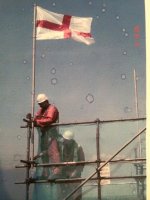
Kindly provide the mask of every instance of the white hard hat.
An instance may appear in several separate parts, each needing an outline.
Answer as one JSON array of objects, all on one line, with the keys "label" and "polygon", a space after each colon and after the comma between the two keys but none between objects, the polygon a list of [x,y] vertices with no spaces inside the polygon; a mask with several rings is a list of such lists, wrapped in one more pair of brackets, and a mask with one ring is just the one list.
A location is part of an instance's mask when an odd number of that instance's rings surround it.
[{"label": "white hard hat", "polygon": [[40,103],[44,102],[44,101],[48,100],[48,97],[44,94],[38,94],[37,98],[37,102]]},{"label": "white hard hat", "polygon": [[68,140],[70,140],[74,138],[74,133],[72,131],[68,130],[63,133],[63,137]]}]

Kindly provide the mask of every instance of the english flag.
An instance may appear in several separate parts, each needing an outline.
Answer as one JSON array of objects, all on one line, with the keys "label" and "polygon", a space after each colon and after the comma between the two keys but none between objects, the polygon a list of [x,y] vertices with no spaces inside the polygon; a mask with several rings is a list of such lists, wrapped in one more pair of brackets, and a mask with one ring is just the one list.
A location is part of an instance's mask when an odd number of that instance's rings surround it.
[{"label": "english flag", "polygon": [[79,42],[82,42],[88,45],[94,43],[94,39],[92,37],[91,33],[91,28],[92,18],[90,17],[82,18],[84,17],[77,17],[68,15],[64,15],[52,12],[49,11],[38,6],[37,7],[36,26],[36,39],[39,40],[59,39],[64,39],[71,38]]}]

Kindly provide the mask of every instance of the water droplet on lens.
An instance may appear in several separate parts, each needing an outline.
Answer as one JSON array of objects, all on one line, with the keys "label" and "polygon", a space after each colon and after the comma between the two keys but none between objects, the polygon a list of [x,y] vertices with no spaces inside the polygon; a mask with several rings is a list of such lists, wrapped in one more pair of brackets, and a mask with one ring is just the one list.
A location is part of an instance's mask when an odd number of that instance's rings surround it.
[{"label": "water droplet on lens", "polygon": [[23,64],[27,64],[27,60],[23,60]]},{"label": "water droplet on lens", "polygon": [[123,53],[123,55],[127,55],[127,51],[124,50]]},{"label": "water droplet on lens", "polygon": [[57,83],[57,79],[56,78],[52,78],[51,81],[51,82],[52,85],[56,85]]},{"label": "water droplet on lens", "polygon": [[30,77],[28,76],[27,75],[26,80],[30,80]]},{"label": "water droplet on lens", "polygon": [[56,74],[56,69],[54,68],[51,69],[51,74]]},{"label": "water droplet on lens", "polygon": [[106,10],[105,8],[102,8],[102,11],[103,13],[107,11]]},{"label": "water droplet on lens", "polygon": [[89,103],[93,103],[94,102],[94,98],[92,94],[88,94],[86,97],[86,99]]},{"label": "water droplet on lens", "polygon": [[43,55],[42,53],[41,58],[44,59],[46,55],[44,53]]},{"label": "water droplet on lens", "polygon": [[119,20],[121,18],[118,16],[116,16],[116,19]]},{"label": "water droplet on lens", "polygon": [[19,134],[17,137],[18,140],[21,140],[21,136]]},{"label": "water droplet on lens", "polygon": [[128,33],[125,33],[125,37],[128,37]]},{"label": "water droplet on lens", "polygon": [[125,74],[121,74],[121,79],[124,80],[126,79],[126,75]]}]

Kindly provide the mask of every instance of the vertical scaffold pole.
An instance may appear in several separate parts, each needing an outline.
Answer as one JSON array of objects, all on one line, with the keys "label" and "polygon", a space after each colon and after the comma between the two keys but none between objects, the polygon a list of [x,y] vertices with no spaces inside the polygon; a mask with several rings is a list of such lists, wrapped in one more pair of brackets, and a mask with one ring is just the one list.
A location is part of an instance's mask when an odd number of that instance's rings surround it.
[{"label": "vertical scaffold pole", "polygon": [[[139,111],[138,98],[138,94],[137,81],[137,77],[135,69],[134,70],[134,85],[135,99],[135,103],[136,117],[139,118]],[[141,159],[142,154],[141,156],[142,152],[141,141],[141,136],[139,136],[139,145],[138,154],[140,155],[138,155]],[[139,131],[139,123],[137,120],[137,131]]]},{"label": "vertical scaffold pole", "polygon": [[[101,163],[100,156],[100,142],[99,144],[100,134],[99,127],[100,121],[98,118],[96,124],[97,125],[96,130],[96,143],[97,157],[97,170],[100,166],[100,161]],[[98,191],[98,200],[101,200],[101,183],[100,179],[101,181],[100,176],[100,172],[98,169],[97,172],[98,184],[97,182],[98,185],[98,189],[97,187]]]},{"label": "vertical scaffold pole", "polygon": [[[30,145],[31,133],[31,129],[28,124],[27,131],[27,145],[26,160],[29,161],[30,159]],[[26,200],[29,200],[29,189],[30,183],[29,182],[30,170],[30,166],[29,164],[26,168]]]},{"label": "vertical scaffold pole", "polygon": [[[34,4],[34,12],[33,27],[33,46],[32,55],[33,53],[32,58],[32,116],[34,119],[35,101],[35,63],[36,57],[35,59],[36,55],[36,17],[37,13],[36,4]],[[32,146],[32,154],[31,159],[33,162],[34,152],[34,124],[32,123],[31,141],[32,145],[31,148]]]},{"label": "vertical scaffold pole", "polygon": [[[137,81],[137,77],[135,69],[134,70],[134,84],[135,100],[135,105],[136,117],[139,118],[139,111],[138,98],[138,94]],[[137,157],[140,157],[141,159],[142,155],[142,148],[141,137],[139,134],[139,144],[137,150]],[[137,198],[140,199],[141,199],[141,191],[140,184],[141,186],[141,182],[138,178],[137,183]],[[137,164],[135,165],[137,169],[136,170],[138,176],[140,171],[139,168],[140,166],[141,168],[143,164]],[[139,121],[137,121],[137,131],[139,131]]]}]

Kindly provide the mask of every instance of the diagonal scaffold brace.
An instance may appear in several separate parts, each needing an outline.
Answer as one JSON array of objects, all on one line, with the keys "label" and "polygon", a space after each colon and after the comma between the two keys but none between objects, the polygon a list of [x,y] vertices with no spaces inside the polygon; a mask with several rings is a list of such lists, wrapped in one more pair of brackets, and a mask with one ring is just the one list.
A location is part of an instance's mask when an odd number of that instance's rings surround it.
[{"label": "diagonal scaffold brace", "polygon": [[71,193],[67,195],[63,200],[67,200],[68,199],[79,189],[86,183],[94,176],[98,173],[96,172],[99,171],[105,166],[116,156],[123,150],[138,137],[147,129],[145,128],[142,129],[142,130],[138,132],[135,136],[124,145],[111,157],[103,164],[97,168],[95,172],[93,173],[78,186],[71,192],[69,192]]}]

